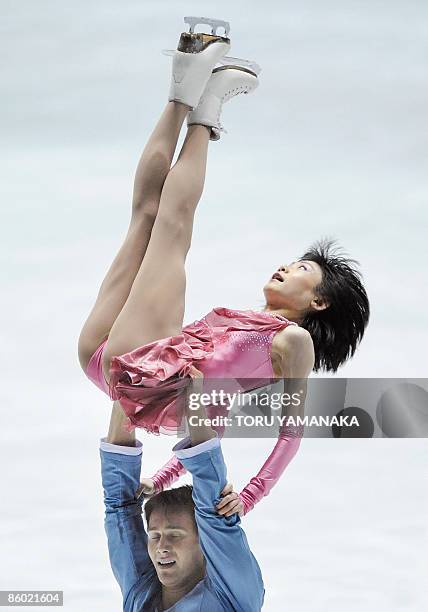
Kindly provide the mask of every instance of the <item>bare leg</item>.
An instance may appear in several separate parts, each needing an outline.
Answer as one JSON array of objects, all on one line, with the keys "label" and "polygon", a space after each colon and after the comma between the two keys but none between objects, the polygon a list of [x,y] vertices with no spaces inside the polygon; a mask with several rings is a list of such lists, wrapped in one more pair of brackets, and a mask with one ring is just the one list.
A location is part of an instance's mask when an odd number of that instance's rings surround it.
[{"label": "bare leg", "polygon": [[209,132],[205,126],[195,125],[190,127],[177,162],[167,176],[162,192],[158,213],[156,217],[148,247],[125,304],[112,327],[104,354],[103,365],[105,375],[108,380],[111,357],[125,353],[150,342],[167,336],[179,334],[182,330],[185,300],[185,261],[191,242],[194,214],[202,192],[205,178]]},{"label": "bare leg", "polygon": [[159,205],[162,189],[171,165],[181,127],[188,110],[186,106],[176,103],[168,103],[143,152],[136,171],[134,186],[131,218],[127,235],[102,284],[94,306],[82,329],[79,340],[79,358],[82,368],[86,369],[89,359],[103,339],[107,337],[113,324],[125,303],[148,246],[152,229]]}]

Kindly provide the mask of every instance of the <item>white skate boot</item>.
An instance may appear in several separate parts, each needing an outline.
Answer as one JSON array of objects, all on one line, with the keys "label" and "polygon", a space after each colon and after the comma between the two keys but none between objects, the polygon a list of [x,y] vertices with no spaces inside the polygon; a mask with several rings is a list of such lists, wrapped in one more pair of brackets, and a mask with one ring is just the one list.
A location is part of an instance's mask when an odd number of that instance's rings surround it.
[{"label": "white skate boot", "polygon": [[[185,17],[184,21],[189,24],[190,30],[181,34],[177,49],[174,53],[169,101],[175,101],[183,103],[192,109],[196,107],[214,68],[219,59],[226,54],[230,47],[230,40],[227,36],[229,32],[229,24],[223,21],[207,18]],[[194,28],[199,24],[207,24],[211,26],[211,34],[194,32]],[[219,27],[224,28],[224,36],[218,36],[216,32]]]},{"label": "white skate boot", "polygon": [[236,95],[251,93],[258,85],[257,73],[241,66],[230,65],[232,66],[222,66],[214,69],[198,105],[194,110],[188,113],[187,121],[188,125],[204,125],[211,128],[210,140],[219,140],[221,132],[225,132],[220,122],[220,117],[223,104]]}]

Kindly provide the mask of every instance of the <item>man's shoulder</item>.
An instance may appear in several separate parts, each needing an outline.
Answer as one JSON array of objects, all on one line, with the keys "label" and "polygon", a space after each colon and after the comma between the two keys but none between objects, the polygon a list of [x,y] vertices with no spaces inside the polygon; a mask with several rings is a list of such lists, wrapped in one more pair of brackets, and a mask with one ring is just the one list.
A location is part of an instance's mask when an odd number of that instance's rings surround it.
[{"label": "man's shoulder", "polygon": [[[201,610],[205,612],[226,612],[226,610],[230,610],[230,606],[227,602],[223,602],[221,597],[215,591],[213,584],[207,574],[194,588],[185,595],[173,606],[164,611],[165,612],[195,612]],[[125,611],[140,612],[146,611],[157,612],[161,607],[161,585],[156,576],[157,584],[153,583],[147,592],[147,585],[136,583],[134,594],[126,603]]]},{"label": "man's shoulder", "polygon": [[141,577],[134,585],[128,594],[124,603],[123,608],[124,612],[136,612],[155,611],[161,600],[161,584],[158,578],[154,566],[153,568],[153,573]]}]

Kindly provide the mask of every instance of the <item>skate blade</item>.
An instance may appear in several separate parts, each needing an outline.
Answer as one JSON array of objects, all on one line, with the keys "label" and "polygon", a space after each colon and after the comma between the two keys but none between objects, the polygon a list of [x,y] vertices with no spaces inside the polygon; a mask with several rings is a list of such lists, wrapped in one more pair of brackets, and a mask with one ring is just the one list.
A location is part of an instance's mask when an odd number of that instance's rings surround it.
[{"label": "skate blade", "polygon": [[251,70],[247,67],[240,66],[235,64],[226,64],[228,65],[223,65],[215,68],[213,69],[212,74],[213,74],[226,70],[233,69],[239,71],[245,72],[245,73],[253,75],[254,77],[258,77],[258,74]]},{"label": "skate blade", "polygon": [[[219,59],[217,63],[224,65],[230,65],[230,64],[247,68],[253,72],[258,76],[262,70],[260,66],[255,62],[251,60],[229,56],[224,56]],[[174,50],[168,50],[164,49],[161,54],[168,56],[173,56],[177,52]]]},{"label": "skate blade", "polygon": [[211,35],[217,35],[218,28],[224,28],[224,37],[228,38],[230,30],[230,26],[229,22],[217,19],[212,18],[189,16],[184,17],[184,23],[189,25],[189,33],[194,33],[196,27],[203,24],[211,27]]}]

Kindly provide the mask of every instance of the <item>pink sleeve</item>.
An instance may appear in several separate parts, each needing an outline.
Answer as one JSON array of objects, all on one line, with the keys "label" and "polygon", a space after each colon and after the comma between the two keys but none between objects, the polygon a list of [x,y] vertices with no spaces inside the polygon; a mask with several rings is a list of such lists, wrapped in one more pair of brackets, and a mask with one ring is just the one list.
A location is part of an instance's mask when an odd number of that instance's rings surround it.
[{"label": "pink sleeve", "polygon": [[267,496],[282,475],[284,471],[297,452],[303,435],[303,427],[285,427],[279,434],[275,447],[262,467],[256,476],[252,478],[239,495],[244,504],[244,514],[248,514],[263,497]]},{"label": "pink sleeve", "polygon": [[169,461],[156,472],[152,479],[154,481],[156,494],[157,493],[169,487],[182,475],[187,472],[184,467],[180,462],[174,454]]},{"label": "pink sleeve", "polygon": [[[154,481],[156,493],[166,489],[179,479],[182,475],[186,473],[186,470],[174,454],[169,461],[156,472],[152,479]],[[222,407],[220,411],[218,407],[210,406],[206,407],[208,419],[218,415],[226,416],[227,412],[226,408]],[[214,427],[219,437],[223,438],[225,426],[220,426],[218,427]]]}]

